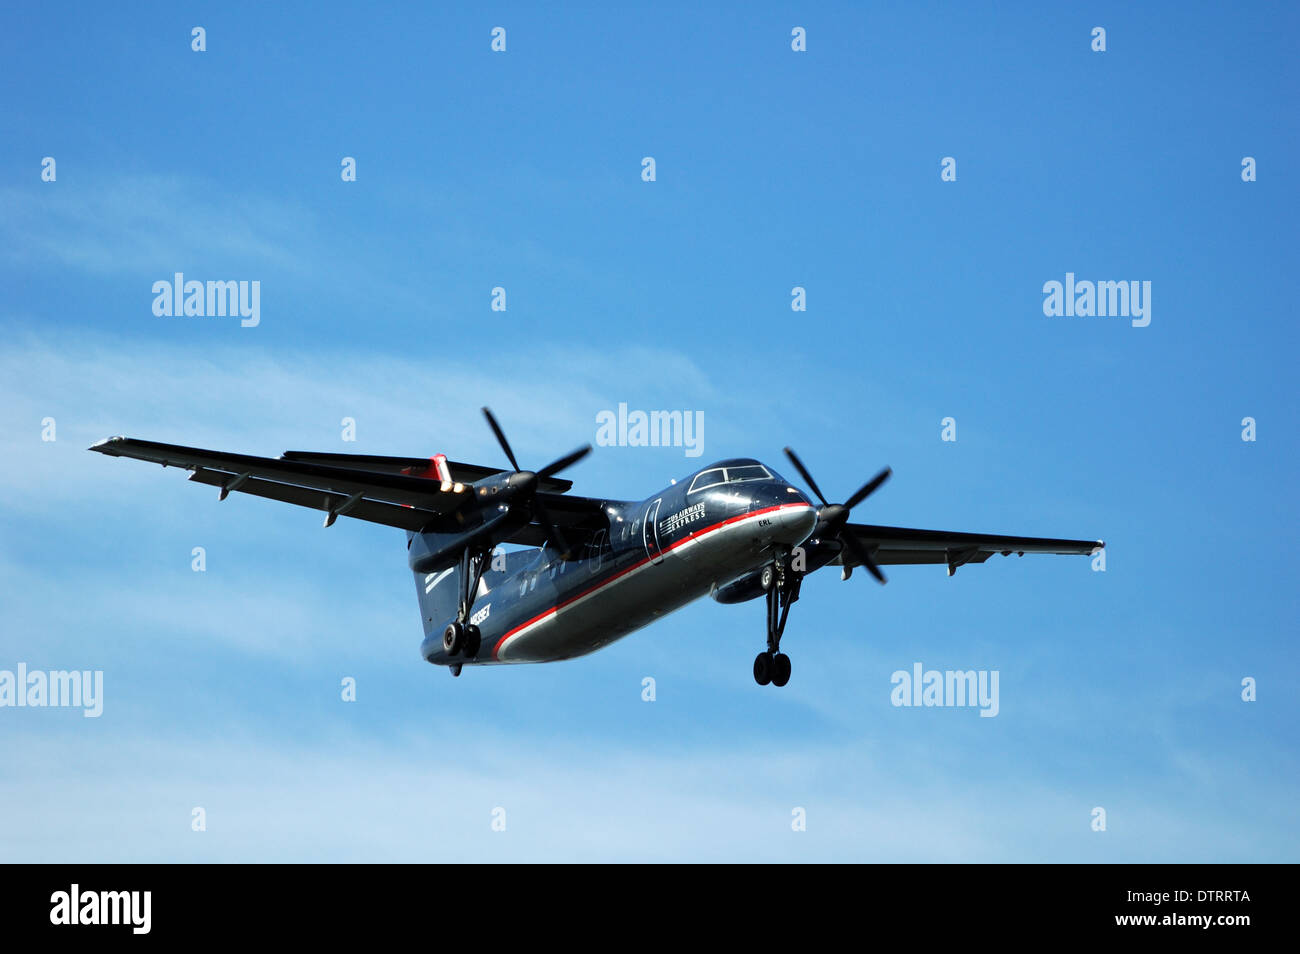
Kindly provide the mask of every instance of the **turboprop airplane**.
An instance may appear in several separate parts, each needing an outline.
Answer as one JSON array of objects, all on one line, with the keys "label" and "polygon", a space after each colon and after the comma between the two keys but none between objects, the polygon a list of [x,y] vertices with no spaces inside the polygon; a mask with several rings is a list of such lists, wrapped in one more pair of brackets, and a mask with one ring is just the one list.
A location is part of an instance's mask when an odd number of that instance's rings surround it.
[{"label": "turboprop airplane", "polygon": [[[100,441],[89,450],[193,470],[190,480],[219,488],[220,501],[236,491],[324,511],[327,528],[341,515],[405,529],[423,627],[422,658],[459,676],[464,666],[551,662],[588,654],[707,594],[722,604],[766,599],[766,648],[756,657],[752,672],[758,685],[786,685],[792,664],[780,647],[788,616],[807,574],[837,564],[846,581],[858,565],[883,584],[882,565],[945,564],[949,575],[967,563],[982,563],[995,553],[1095,554],[1103,542],[910,529],[850,523],[851,512],[891,476],[887,467],[841,504],[830,504],[793,449],[785,455],[816,498],[818,506],[771,467],[751,458],[712,463],[639,502],[570,495],[571,482],[555,476],[591,452],[588,444],[535,471],[522,470],[495,416],[483,409],[511,470],[454,462],[439,454],[429,459],[286,451],[278,460],[118,437]],[[520,544],[526,549],[506,551],[501,544]]]}]

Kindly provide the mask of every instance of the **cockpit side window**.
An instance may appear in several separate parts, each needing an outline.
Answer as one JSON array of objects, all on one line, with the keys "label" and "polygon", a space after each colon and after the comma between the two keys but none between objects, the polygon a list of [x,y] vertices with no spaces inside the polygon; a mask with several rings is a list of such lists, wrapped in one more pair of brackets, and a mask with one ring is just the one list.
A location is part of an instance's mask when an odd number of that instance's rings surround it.
[{"label": "cockpit side window", "polygon": [[689,494],[713,486],[721,484],[725,482],[724,468],[716,468],[710,470],[704,471],[697,475],[692,482],[687,492]]}]

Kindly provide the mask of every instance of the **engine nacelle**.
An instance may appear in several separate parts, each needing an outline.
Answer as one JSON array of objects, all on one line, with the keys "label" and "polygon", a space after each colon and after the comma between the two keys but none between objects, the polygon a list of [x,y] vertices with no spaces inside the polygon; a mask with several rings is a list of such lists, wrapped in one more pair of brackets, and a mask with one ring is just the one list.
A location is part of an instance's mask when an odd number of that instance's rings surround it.
[{"label": "engine nacelle", "polygon": [[509,510],[504,508],[494,516],[470,531],[460,534],[444,534],[426,533],[416,534],[412,540],[408,555],[408,564],[415,573],[434,573],[457,565],[466,547],[479,547],[490,548],[504,535],[510,533],[521,521],[512,519]]},{"label": "engine nacelle", "polygon": [[765,592],[762,579],[765,572],[771,572],[768,568],[754,571],[715,589],[710,594],[716,602],[723,604],[733,604],[748,601],[762,596]]}]

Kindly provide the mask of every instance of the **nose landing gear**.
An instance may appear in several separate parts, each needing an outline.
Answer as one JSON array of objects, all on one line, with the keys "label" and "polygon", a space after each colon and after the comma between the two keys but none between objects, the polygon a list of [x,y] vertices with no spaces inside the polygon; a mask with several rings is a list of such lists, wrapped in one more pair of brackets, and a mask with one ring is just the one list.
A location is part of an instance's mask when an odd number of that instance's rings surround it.
[{"label": "nose landing gear", "polygon": [[789,568],[789,550],[781,549],[776,554],[771,564],[764,568],[760,579],[766,592],[767,650],[758,654],[754,662],[753,672],[755,680],[760,686],[770,684],[780,687],[788,683],[791,673],[791,663],[788,656],[780,652],[780,643],[788,617],[790,606],[797,601],[802,580],[802,574]]}]

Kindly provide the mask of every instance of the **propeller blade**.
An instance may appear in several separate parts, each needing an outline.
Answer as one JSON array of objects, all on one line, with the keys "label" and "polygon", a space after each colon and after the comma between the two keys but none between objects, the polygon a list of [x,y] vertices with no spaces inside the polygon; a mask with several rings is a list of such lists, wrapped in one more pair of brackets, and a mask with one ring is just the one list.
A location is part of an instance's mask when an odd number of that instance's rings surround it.
[{"label": "propeller blade", "polygon": [[506,456],[515,471],[521,470],[509,444],[500,426],[492,413],[487,407],[483,407],[482,409],[490,426]]},{"label": "propeller blade", "polygon": [[879,567],[869,556],[866,556],[864,565],[868,571],[881,585],[887,584],[888,580]]},{"label": "propeller blade", "polygon": [[540,500],[534,498],[533,503],[534,514],[546,530],[553,549],[560,555],[561,559],[568,559],[570,548],[568,543],[551,520],[549,514]]},{"label": "propeller blade", "polygon": [[892,474],[892,468],[886,467],[871,480],[861,488],[844,504],[845,508],[850,510],[880,487]]},{"label": "propeller blade", "polygon": [[839,539],[852,553],[855,559],[868,570],[875,579],[882,584],[887,583],[887,579],[860,541],[849,532],[839,534]]},{"label": "propeller blade", "polygon": [[828,506],[828,503],[815,481],[795,453],[790,447],[785,447],[784,451],[786,455],[796,469],[821,502],[823,506]]},{"label": "propeller blade", "polygon": [[567,468],[587,455],[592,449],[591,445],[587,444],[541,469],[537,474],[539,479],[547,478],[558,472]]}]

